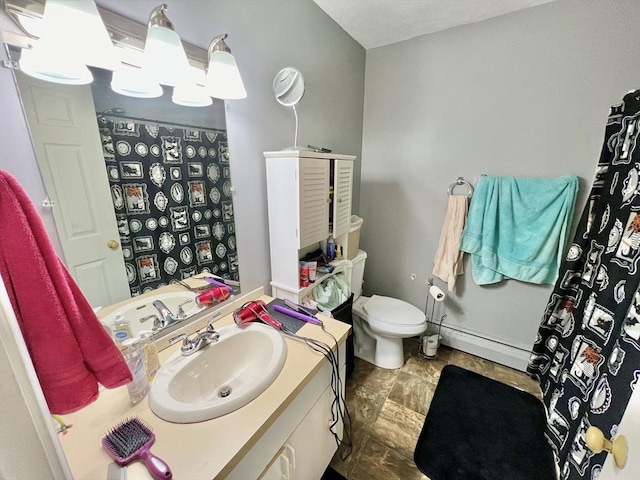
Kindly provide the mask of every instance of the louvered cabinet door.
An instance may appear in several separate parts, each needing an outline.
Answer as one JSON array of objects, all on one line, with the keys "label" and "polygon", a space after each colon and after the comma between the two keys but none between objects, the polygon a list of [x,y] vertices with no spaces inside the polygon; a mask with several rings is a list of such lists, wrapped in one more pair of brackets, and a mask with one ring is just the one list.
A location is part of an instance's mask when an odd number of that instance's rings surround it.
[{"label": "louvered cabinet door", "polygon": [[329,161],[305,158],[300,158],[298,166],[299,182],[299,227],[298,232],[299,248],[303,248],[316,242],[325,241],[329,234]]},{"label": "louvered cabinet door", "polygon": [[334,183],[333,208],[333,237],[336,238],[348,232],[350,225],[352,194],[353,170],[353,161],[336,159],[334,162]]}]

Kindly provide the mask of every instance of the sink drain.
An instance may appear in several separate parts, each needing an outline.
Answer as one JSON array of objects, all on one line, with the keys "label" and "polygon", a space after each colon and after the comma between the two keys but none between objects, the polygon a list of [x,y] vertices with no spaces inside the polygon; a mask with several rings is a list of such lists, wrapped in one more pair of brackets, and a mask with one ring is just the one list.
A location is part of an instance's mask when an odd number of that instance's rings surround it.
[{"label": "sink drain", "polygon": [[232,390],[230,387],[226,386],[224,386],[219,390],[218,395],[222,398],[224,398],[230,395]]}]

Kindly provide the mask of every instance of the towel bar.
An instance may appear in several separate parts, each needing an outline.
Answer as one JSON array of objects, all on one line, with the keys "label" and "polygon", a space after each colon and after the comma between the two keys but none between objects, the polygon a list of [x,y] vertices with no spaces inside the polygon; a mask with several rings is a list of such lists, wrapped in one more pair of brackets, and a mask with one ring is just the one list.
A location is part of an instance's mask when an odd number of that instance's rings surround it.
[{"label": "towel bar", "polygon": [[465,181],[463,177],[458,177],[456,181],[449,186],[447,192],[449,196],[453,195],[453,191],[456,186],[465,185],[467,186],[469,190],[467,194],[468,199],[469,197],[470,199],[472,195],[474,190],[472,185],[469,182]]}]

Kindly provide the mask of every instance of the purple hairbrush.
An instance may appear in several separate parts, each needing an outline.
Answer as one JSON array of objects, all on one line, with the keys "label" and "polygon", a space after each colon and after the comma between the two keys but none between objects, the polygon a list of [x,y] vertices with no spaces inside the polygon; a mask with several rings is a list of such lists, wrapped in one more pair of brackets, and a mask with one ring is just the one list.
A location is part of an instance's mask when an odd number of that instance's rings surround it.
[{"label": "purple hairbrush", "polygon": [[113,459],[117,463],[122,467],[137,459],[142,460],[153,477],[159,480],[172,478],[172,473],[168,465],[161,459],[150,452],[150,447],[155,442],[155,437],[150,428],[143,420],[138,417],[132,417],[123,421],[111,429],[102,439],[102,444]]}]

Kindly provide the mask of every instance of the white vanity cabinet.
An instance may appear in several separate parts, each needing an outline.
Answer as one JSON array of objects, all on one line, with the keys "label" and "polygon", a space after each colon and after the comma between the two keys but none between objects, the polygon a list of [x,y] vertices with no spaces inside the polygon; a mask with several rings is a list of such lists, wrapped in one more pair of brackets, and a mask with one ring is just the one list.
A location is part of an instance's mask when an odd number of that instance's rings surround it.
[{"label": "white vanity cabinet", "polygon": [[340,244],[346,255],[350,222],[353,184],[353,164],[355,156],[303,151],[280,151],[276,152],[265,152],[268,201],[272,286],[274,296],[300,302],[313,286],[303,288],[299,287],[299,260],[306,253],[323,245],[329,238],[333,238],[336,245]]},{"label": "white vanity cabinet", "polygon": [[[335,395],[330,385],[331,370],[327,361],[322,366],[295,398],[226,478],[230,480],[245,480],[252,477],[261,480],[319,480],[337,450],[337,443],[329,428],[332,418],[331,410]],[[340,344],[340,373],[342,381],[340,395],[344,396],[345,374],[345,342]],[[343,439],[343,423],[341,419],[335,429],[339,437]]]}]

